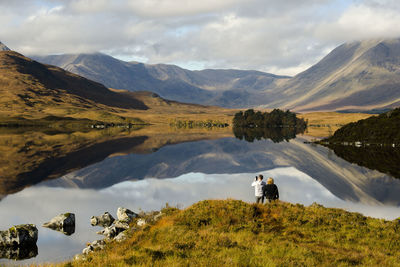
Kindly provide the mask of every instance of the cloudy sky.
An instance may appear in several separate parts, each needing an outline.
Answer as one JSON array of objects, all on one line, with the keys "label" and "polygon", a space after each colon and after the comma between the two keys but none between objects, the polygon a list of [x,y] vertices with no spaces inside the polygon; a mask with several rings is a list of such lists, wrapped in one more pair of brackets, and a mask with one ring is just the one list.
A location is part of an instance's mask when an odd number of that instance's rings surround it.
[{"label": "cloudy sky", "polygon": [[15,0],[0,0],[0,40],[12,49],[27,55],[34,54],[56,54],[100,51],[127,61],[134,60],[149,63],[169,63],[192,69],[219,68],[255,69],[273,73],[293,75],[314,64],[336,46],[349,41],[374,38],[400,37],[400,6],[397,0],[197,0]]}]

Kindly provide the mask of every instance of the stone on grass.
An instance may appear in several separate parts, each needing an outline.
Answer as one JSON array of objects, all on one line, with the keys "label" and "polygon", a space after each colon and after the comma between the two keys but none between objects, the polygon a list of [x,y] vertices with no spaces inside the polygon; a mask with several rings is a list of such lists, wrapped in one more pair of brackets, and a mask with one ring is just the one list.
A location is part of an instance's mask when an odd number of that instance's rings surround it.
[{"label": "stone on grass", "polygon": [[103,215],[97,216],[92,216],[90,220],[92,226],[96,226],[99,225],[105,227],[111,226],[115,220],[111,214],[107,212],[106,211]]},{"label": "stone on grass", "polygon": [[125,230],[126,229],[115,227],[117,226],[109,226],[111,227],[107,227],[102,230],[97,232],[97,234],[100,234],[105,236],[110,239],[112,239],[116,236],[121,232]]},{"label": "stone on grass", "polygon": [[101,250],[105,248],[106,242],[103,240],[96,240],[91,243],[85,248],[83,249],[82,254],[86,255],[93,251],[97,250]]},{"label": "stone on grass", "polygon": [[126,222],[117,220],[113,222],[115,223],[114,224],[117,228],[121,228],[127,230],[125,229],[129,229],[129,224]]},{"label": "stone on grass", "polygon": [[154,221],[158,221],[162,216],[163,215],[161,211],[153,217],[153,219]]},{"label": "stone on grass", "polygon": [[129,224],[134,218],[138,217],[138,214],[137,214],[130,210],[122,207],[119,207],[117,211],[117,217],[119,221],[121,221],[125,222]]},{"label": "stone on grass", "polygon": [[143,219],[139,219],[137,222],[137,226],[144,226],[146,223],[147,222]]}]

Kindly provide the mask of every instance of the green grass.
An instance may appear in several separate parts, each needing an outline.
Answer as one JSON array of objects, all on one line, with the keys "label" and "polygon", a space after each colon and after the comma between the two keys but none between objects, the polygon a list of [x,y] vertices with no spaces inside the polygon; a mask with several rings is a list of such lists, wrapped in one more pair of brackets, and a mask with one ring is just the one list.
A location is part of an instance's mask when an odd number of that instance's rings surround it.
[{"label": "green grass", "polygon": [[70,266],[241,266],[400,266],[400,237],[399,222],[369,218],[357,213],[352,213],[337,209],[329,209],[315,204],[309,207],[279,202],[265,205],[251,204],[235,200],[208,200],[199,202],[184,210],[168,207],[163,210],[164,216],[160,220],[132,233],[129,239],[122,243],[110,243],[105,250],[93,253],[85,260],[69,262]]}]

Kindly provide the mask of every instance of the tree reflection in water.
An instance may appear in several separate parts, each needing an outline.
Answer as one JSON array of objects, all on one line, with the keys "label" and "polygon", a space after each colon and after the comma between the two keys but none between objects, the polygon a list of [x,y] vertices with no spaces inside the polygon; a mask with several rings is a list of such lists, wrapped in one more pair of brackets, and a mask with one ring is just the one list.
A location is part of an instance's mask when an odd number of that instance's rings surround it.
[{"label": "tree reflection in water", "polygon": [[234,134],[237,139],[244,140],[248,142],[254,142],[254,140],[269,139],[276,143],[290,140],[296,138],[296,134],[301,134],[305,132],[305,127],[288,127],[282,126],[284,127],[269,127],[261,128],[259,127],[255,128],[243,127],[234,127],[233,130]]},{"label": "tree reflection in water", "polygon": [[375,146],[365,147],[361,147],[338,145],[325,145],[334,151],[336,155],[344,159],[349,162],[354,163],[360,166],[366,167],[370,169],[379,171],[386,174],[390,175],[396,178],[400,178],[400,148],[386,147]]}]

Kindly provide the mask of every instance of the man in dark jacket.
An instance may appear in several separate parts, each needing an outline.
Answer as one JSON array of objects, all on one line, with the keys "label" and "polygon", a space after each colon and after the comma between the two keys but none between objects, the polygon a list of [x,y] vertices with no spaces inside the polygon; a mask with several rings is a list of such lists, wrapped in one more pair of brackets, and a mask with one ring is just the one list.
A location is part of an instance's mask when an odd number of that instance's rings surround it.
[{"label": "man in dark jacket", "polygon": [[270,203],[273,201],[271,200],[275,200],[279,199],[279,194],[277,186],[274,183],[274,179],[271,177],[269,177],[267,181],[267,185],[265,185],[263,189],[264,191],[264,195],[265,197],[268,201]]}]

